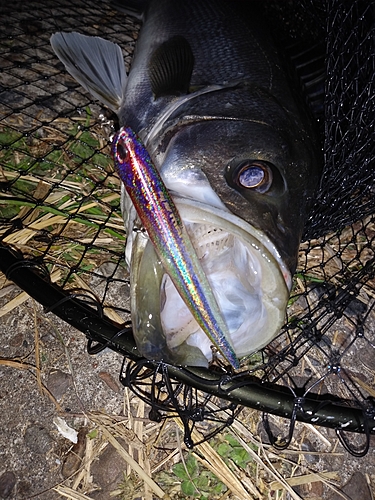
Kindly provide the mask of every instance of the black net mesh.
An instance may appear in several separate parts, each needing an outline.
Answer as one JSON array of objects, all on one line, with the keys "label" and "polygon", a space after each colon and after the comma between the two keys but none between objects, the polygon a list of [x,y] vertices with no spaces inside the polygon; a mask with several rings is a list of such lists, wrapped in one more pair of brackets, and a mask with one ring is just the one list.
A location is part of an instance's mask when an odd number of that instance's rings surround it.
[{"label": "black net mesh", "polygon": [[[128,277],[123,255],[125,235],[120,209],[120,182],[114,171],[110,154],[109,139],[114,130],[111,118],[65,71],[50,47],[49,38],[54,31],[71,30],[103,37],[119,44],[129,65],[139,25],[118,13],[105,0],[96,6],[86,0],[51,2],[13,2],[11,6],[1,4],[0,64],[0,267],[6,279],[13,280],[48,309],[84,332],[89,339],[89,351],[95,353],[108,346],[124,354],[126,359],[119,379],[152,405],[150,416],[155,419],[177,414],[184,422],[186,444],[191,445],[191,431],[197,422],[212,421],[218,430],[233,421],[241,404],[290,418],[290,435],[296,419],[336,428],[344,445],[356,454],[366,453],[375,424],[374,390],[372,383],[375,368],[374,253],[375,240],[374,191],[374,91],[375,29],[374,2],[356,1],[347,6],[338,1],[271,3],[276,24],[283,27],[283,35],[293,45],[298,33],[307,38],[326,32],[325,117],[316,106],[313,110],[320,121],[323,135],[325,166],[317,196],[306,226],[286,322],[278,338],[263,350],[248,359],[248,370],[234,376],[219,367],[216,371],[179,369],[161,364],[156,366],[137,357],[131,332],[128,307]],[[353,449],[342,434],[343,430],[366,433],[367,439],[361,449]],[[285,436],[276,446],[286,446],[291,437]]]},{"label": "black net mesh", "polygon": [[374,35],[375,25],[375,2],[353,2],[344,8],[341,1],[327,1],[326,30],[326,66],[324,140],[325,169],[321,181],[316,203],[306,230],[306,238],[318,236],[325,232],[335,230],[355,222],[374,211],[374,177],[373,172],[374,144],[371,132],[373,127],[374,107],[375,39]]}]

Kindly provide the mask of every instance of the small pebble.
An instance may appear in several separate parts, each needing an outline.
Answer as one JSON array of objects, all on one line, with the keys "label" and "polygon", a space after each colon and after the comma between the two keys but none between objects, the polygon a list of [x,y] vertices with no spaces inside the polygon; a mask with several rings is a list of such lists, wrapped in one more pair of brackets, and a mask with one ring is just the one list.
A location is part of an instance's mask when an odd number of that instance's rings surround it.
[{"label": "small pebble", "polygon": [[99,458],[99,459],[93,462],[91,467],[91,471],[96,483],[99,485],[102,490],[115,489],[119,483],[124,479],[124,471],[126,471],[126,463],[122,457],[118,453],[112,445],[108,445]]},{"label": "small pebble", "polygon": [[68,389],[72,382],[72,378],[70,374],[59,370],[51,370],[48,376],[47,387],[49,390],[57,400],[60,400]]},{"label": "small pebble", "polygon": [[13,490],[17,480],[15,475],[14,473],[10,471],[5,471],[0,477],[0,499],[4,499],[8,498],[11,494]]},{"label": "small pebble", "polygon": [[365,367],[374,372],[375,372],[375,350],[372,346],[368,345],[370,346],[363,348],[358,351],[358,357],[360,361]]},{"label": "small pebble", "polygon": [[24,340],[24,336],[22,332],[17,332],[10,341],[9,344],[11,346],[17,348],[22,346]]},{"label": "small pebble", "polygon": [[106,372],[102,371],[98,374],[100,378],[110,389],[111,389],[116,393],[120,393],[121,391],[119,386],[116,381],[111,374],[110,374]]},{"label": "small pebble", "polygon": [[[309,452],[313,452],[316,451],[316,450],[310,441],[305,437],[304,436],[302,444],[301,445],[302,454],[307,463],[313,464],[317,463],[319,460],[319,455],[309,454]],[[297,440],[298,442],[298,437]]]},{"label": "small pebble", "polygon": [[295,492],[299,494],[302,499],[306,500],[322,500],[324,492],[323,485],[322,481],[315,481],[311,483],[299,485],[293,488]]},{"label": "small pebble", "polygon": [[79,430],[77,443],[73,446],[67,455],[64,462],[62,469],[62,474],[65,479],[71,476],[78,470],[81,465],[83,456],[85,452],[86,446],[87,433],[87,429],[88,428],[84,427]]}]

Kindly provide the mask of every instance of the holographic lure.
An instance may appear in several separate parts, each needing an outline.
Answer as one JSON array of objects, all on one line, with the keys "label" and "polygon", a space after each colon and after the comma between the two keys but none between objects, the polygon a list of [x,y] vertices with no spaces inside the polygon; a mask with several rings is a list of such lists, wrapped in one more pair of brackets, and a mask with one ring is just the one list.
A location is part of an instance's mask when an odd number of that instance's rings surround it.
[{"label": "holographic lure", "polygon": [[199,325],[226,360],[235,368],[239,368],[239,363],[229,339],[229,333],[209,284],[178,211],[159,173],[153,164],[144,146],[140,140],[130,128],[124,126],[114,138],[112,149],[115,165],[144,227],[166,272],[170,277],[189,310]]}]

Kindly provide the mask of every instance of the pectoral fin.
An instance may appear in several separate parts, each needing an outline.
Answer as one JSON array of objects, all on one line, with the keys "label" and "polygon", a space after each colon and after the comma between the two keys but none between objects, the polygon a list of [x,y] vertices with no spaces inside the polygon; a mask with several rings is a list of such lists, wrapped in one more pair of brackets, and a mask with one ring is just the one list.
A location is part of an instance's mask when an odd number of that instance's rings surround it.
[{"label": "pectoral fin", "polygon": [[149,75],[153,94],[156,98],[166,95],[180,95],[188,92],[194,64],[194,56],[190,45],[184,37],[180,36],[174,36],[160,45],[153,53],[150,58]]}]

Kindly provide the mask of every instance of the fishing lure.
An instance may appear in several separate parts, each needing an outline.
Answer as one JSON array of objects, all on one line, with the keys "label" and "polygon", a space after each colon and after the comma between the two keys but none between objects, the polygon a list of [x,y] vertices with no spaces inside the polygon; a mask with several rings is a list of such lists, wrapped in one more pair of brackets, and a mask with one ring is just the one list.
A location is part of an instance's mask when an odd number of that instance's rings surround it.
[{"label": "fishing lure", "polygon": [[225,359],[235,368],[239,368],[239,362],[229,339],[229,333],[206,276],[201,266],[192,243],[173,200],[158,171],[153,164],[146,149],[140,140],[130,128],[124,126],[114,138],[112,149],[115,165],[127,192],[166,272],[169,276],[189,310],[199,325]]}]

